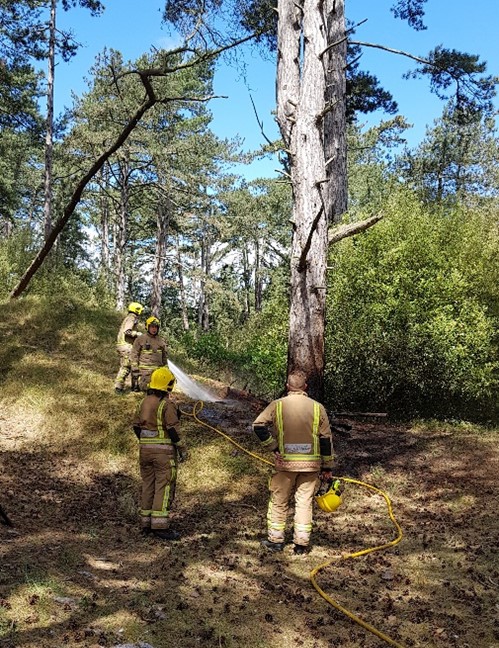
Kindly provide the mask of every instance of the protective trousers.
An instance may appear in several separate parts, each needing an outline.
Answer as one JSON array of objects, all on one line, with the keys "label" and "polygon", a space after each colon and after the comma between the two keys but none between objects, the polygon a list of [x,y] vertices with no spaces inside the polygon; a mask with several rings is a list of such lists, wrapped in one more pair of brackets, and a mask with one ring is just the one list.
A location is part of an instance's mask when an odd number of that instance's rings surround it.
[{"label": "protective trousers", "polygon": [[308,546],[312,528],[312,517],[313,497],[318,485],[318,474],[314,472],[296,472],[278,471],[270,479],[270,497],[267,514],[268,538],[271,542],[284,542],[285,536],[286,520],[289,508],[289,501],[294,492],[295,507],[294,516],[294,529],[293,542],[298,545]]},{"label": "protective trousers", "polygon": [[131,345],[127,348],[124,347],[118,348],[118,352],[120,361],[120,366],[117,375],[115,379],[115,389],[124,389],[126,380],[128,376],[131,372],[131,367],[130,354],[132,348]]},{"label": "protective trousers", "polygon": [[141,391],[146,392],[148,388],[150,382],[151,376],[155,369],[160,367],[152,367],[149,369],[141,369],[139,373],[138,382],[139,387]]},{"label": "protective trousers", "polygon": [[165,529],[167,525],[169,512],[175,495],[176,475],[176,459],[169,448],[157,446],[141,446],[140,451],[140,470],[142,481],[141,506],[141,522],[142,528]]}]

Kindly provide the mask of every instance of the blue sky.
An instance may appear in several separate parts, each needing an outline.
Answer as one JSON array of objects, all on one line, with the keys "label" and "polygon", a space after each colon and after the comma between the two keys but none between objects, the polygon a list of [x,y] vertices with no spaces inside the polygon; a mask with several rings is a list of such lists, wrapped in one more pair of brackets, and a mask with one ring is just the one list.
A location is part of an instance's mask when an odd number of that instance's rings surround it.
[{"label": "blue sky", "polygon": [[[497,25],[499,21],[499,0],[477,0],[472,4],[467,0],[428,0],[425,20],[428,30],[417,33],[400,20],[395,20],[389,10],[395,0],[346,0],[347,15],[355,24],[367,18],[367,22],[358,28],[355,38],[424,56],[430,49],[439,44],[478,55],[488,63],[487,73],[499,76],[499,49],[497,45]],[[72,29],[77,39],[83,45],[74,59],[67,63],[59,62],[56,71],[56,107],[70,106],[71,90],[79,94],[87,89],[84,79],[98,54],[105,47],[120,50],[126,59],[134,59],[152,47],[168,47],[175,43],[168,29],[161,25],[161,9],[164,0],[104,0],[107,9],[100,18],[92,18],[87,11],[76,9],[60,14],[59,26]],[[264,143],[251,101],[252,97],[265,132],[270,139],[278,136],[272,112],[275,107],[275,65],[247,48],[245,52],[246,71],[221,63],[218,67],[215,78],[215,94],[227,95],[229,99],[217,99],[209,104],[213,115],[212,129],[220,137],[242,137],[246,150],[252,150]],[[375,74],[383,86],[392,93],[399,106],[399,111],[413,126],[407,136],[409,145],[414,146],[424,137],[426,128],[441,114],[443,103],[431,94],[426,81],[404,80],[401,76],[415,65],[410,59],[365,47],[361,67]],[[265,160],[254,164],[244,172],[249,179],[259,175],[274,175],[278,165],[275,160]],[[373,121],[378,121],[384,116],[376,115]]]}]

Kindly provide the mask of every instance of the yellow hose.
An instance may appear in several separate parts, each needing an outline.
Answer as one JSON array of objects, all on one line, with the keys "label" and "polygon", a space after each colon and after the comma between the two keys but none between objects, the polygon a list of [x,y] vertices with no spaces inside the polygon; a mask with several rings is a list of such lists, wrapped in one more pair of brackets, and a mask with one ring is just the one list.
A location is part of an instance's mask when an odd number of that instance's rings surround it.
[{"label": "yellow hose", "polygon": [[[338,559],[334,558],[314,568],[310,573],[310,579],[315,589],[329,604],[365,629],[395,648],[404,648],[404,646],[392,639],[339,604],[320,588],[316,581],[316,576],[319,572],[333,563],[333,562]],[[384,491],[364,482],[350,478],[344,477],[334,477],[340,481],[356,484],[369,489],[379,494],[384,498],[387,505],[388,514],[397,532],[397,537],[391,541],[374,547],[370,547],[356,552],[342,555],[340,559],[347,559],[359,557],[380,550],[394,546],[400,542],[403,536],[402,530],[394,516],[391,501],[389,497]],[[238,443],[228,435],[198,418],[198,415],[204,407],[204,403],[198,400],[195,404],[191,413],[181,410],[183,414],[190,416],[198,423],[203,426],[212,430],[226,439],[235,446],[248,455],[264,463],[274,467],[274,462],[271,461],[251,452]]]}]

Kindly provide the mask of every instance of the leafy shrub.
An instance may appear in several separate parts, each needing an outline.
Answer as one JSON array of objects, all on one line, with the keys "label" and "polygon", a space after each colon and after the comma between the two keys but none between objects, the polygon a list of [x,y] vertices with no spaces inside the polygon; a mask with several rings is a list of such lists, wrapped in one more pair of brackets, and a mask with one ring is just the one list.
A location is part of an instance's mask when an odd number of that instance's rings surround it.
[{"label": "leafy shrub", "polygon": [[405,415],[424,414],[491,418],[497,411],[498,376],[497,327],[499,316],[499,287],[493,276],[497,272],[493,260],[499,251],[499,238],[489,215],[458,211],[435,214],[425,210],[406,194],[392,197],[386,211],[386,219],[361,236],[342,242],[333,252],[328,305],[326,380],[328,397],[334,408],[388,409]]}]

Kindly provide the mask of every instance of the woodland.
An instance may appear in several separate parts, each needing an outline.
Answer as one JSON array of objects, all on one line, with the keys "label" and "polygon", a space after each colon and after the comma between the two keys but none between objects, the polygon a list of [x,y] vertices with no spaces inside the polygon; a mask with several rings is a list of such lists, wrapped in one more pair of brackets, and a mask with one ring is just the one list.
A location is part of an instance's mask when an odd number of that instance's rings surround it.
[{"label": "woodland", "polygon": [[[491,648],[499,642],[497,539],[497,432],[499,408],[499,143],[494,102],[497,82],[478,53],[457,52],[440,45],[425,55],[399,51],[413,67],[405,82],[421,76],[442,101],[442,111],[417,147],[407,147],[403,134],[410,126],[396,107],[396,89],[381,87],[373,71],[362,70],[362,43],[348,19],[348,0],[166,0],[162,19],[182,36],[178,48],[148,50],[131,62],[117,50],[102,50],[88,74],[88,88],[60,115],[53,114],[57,60],[71,61],[78,51],[77,33],[58,30],[57,15],[80,7],[98,19],[107,4],[98,0],[7,0],[0,3],[0,295],[2,306],[0,365],[0,502],[14,526],[1,525],[0,646],[29,648],[71,646],[237,646],[372,647],[386,644],[329,607],[309,586],[309,570],[332,555],[388,542],[394,533],[381,501],[347,484],[344,506],[332,520],[318,514],[312,551],[304,560],[264,555],[257,542],[264,532],[267,471],[211,433],[218,427],[255,452],[249,426],[263,404],[282,394],[288,370],[305,369],[311,393],[339,424],[335,441],[337,472],[390,491],[405,538],[393,551],[339,564],[322,576],[321,586],[393,638],[392,645]],[[176,393],[191,456],[179,471],[178,502],[172,514],[184,540],[162,548],[139,537],[136,518],[138,479],[135,442],[128,425],[138,396],[112,392],[118,362],[114,346],[119,324],[131,300],[159,318],[173,361],[219,397],[201,411],[211,432],[197,425],[189,395]],[[219,57],[233,57],[243,42],[276,59],[276,116],[281,138],[243,155],[239,139],[219,139],[210,128],[214,77]],[[233,165],[278,152],[282,167],[278,176],[249,181],[233,171]],[[425,0],[394,0],[391,19],[424,30]],[[363,127],[361,115],[380,114],[377,125]]]}]

